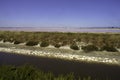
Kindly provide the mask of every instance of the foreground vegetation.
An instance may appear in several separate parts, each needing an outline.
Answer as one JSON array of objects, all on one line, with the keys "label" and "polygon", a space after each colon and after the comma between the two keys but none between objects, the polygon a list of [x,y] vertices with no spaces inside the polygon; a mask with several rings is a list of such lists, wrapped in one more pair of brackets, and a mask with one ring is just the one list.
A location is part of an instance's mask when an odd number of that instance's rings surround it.
[{"label": "foreground vegetation", "polygon": [[[25,65],[16,67],[16,66],[7,65],[4,65],[0,66],[0,80],[95,80],[93,79],[92,78],[88,76],[89,77],[80,78],[82,77],[76,78],[75,77],[73,73],[72,73],[64,75],[60,75],[56,76],[52,73],[50,72],[44,72],[38,69],[37,69],[34,67],[30,65]],[[101,80],[99,79],[94,79],[97,80]],[[108,80],[107,78],[106,80]]]},{"label": "foreground vegetation", "polygon": [[[70,33],[54,32],[18,32],[4,31],[0,31],[0,40],[3,40],[3,42],[10,42],[16,44],[24,43],[25,42],[27,46],[33,46],[39,44],[40,44],[40,47],[46,47],[50,45],[52,45],[56,47],[57,48],[61,47],[62,46],[69,45],[71,49],[78,50],[81,46],[83,50],[88,51],[100,50],[102,51],[104,50],[112,52],[116,52],[118,47],[119,49],[120,47],[120,34],[114,34],[98,33]],[[91,46],[88,45],[93,45]],[[84,46],[89,46],[87,47]]]}]

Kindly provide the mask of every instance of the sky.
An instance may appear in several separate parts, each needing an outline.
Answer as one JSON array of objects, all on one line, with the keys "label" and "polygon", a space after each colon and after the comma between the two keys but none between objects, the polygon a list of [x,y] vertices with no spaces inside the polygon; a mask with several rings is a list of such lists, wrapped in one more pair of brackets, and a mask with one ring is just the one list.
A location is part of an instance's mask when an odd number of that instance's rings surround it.
[{"label": "sky", "polygon": [[115,26],[116,27],[120,27],[120,0],[0,0],[0,27],[111,27]]}]

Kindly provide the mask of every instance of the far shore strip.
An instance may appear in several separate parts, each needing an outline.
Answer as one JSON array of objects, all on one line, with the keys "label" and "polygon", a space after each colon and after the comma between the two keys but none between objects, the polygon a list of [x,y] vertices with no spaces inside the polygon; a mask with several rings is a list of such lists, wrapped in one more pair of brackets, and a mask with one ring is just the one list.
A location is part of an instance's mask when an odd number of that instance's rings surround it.
[{"label": "far shore strip", "polygon": [[115,58],[111,58],[105,57],[107,58],[103,57],[105,58],[101,57],[88,56],[84,55],[86,56],[82,55],[75,54],[65,53],[57,53],[59,52],[55,53],[49,52],[37,50],[32,50],[24,49],[20,49],[13,47],[8,48],[4,47],[0,47],[0,52],[5,52],[10,53],[21,54],[26,55],[41,56],[46,57],[57,58],[71,60],[83,61],[90,62],[102,63],[109,64],[115,64],[120,65],[120,61]]}]

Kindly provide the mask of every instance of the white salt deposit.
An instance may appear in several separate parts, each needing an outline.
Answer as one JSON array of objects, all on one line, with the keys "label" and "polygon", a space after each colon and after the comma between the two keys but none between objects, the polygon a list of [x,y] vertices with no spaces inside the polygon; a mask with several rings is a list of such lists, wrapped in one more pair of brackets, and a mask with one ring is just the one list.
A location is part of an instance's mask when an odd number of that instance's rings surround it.
[{"label": "white salt deposit", "polygon": [[20,49],[15,48],[11,47],[12,48],[6,48],[0,47],[0,51],[4,52],[20,54],[29,55],[39,56],[52,57],[64,59],[73,60],[85,61],[90,62],[98,62],[110,64],[116,64],[120,65],[120,61],[119,63],[120,60],[118,60],[114,58],[110,58],[106,57],[104,58],[100,57],[96,57],[86,56],[74,54],[75,55],[68,53],[54,53],[45,51],[35,50]]}]

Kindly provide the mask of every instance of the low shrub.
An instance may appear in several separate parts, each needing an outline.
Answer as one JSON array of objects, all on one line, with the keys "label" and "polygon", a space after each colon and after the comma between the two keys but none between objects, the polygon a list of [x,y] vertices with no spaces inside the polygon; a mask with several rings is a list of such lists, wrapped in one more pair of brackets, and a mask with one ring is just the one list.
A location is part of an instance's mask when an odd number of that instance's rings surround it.
[{"label": "low shrub", "polygon": [[1,41],[4,39],[0,38],[0,42]]},{"label": "low shrub", "polygon": [[12,43],[14,41],[9,39],[4,39],[3,42],[8,42]]},{"label": "low shrub", "polygon": [[42,47],[46,47],[49,46],[49,43],[45,41],[41,42],[40,46]]},{"label": "low shrub", "polygon": [[19,44],[23,42],[19,41],[16,41],[18,40],[14,41],[14,44]]},{"label": "low shrub", "polygon": [[54,47],[59,48],[62,46],[59,44],[55,44]]},{"label": "low shrub", "polygon": [[82,48],[85,52],[98,51],[98,47],[97,47],[93,45],[86,45],[88,46],[83,46]]},{"label": "low shrub", "polygon": [[5,39],[3,41],[4,43],[7,42]]},{"label": "low shrub", "polygon": [[103,46],[103,48],[102,46],[100,50],[102,51],[106,50],[104,51],[113,52],[118,52],[118,51],[115,47],[109,46]]},{"label": "low shrub", "polygon": [[36,41],[29,41],[25,44],[28,46],[34,46],[38,44],[40,42]]},{"label": "low shrub", "polygon": [[8,41],[5,39],[3,39],[4,44],[6,42]]},{"label": "low shrub", "polygon": [[70,48],[74,50],[79,50],[79,48],[76,44],[72,44],[71,46],[70,44]]}]

